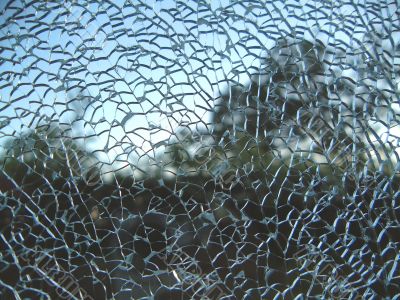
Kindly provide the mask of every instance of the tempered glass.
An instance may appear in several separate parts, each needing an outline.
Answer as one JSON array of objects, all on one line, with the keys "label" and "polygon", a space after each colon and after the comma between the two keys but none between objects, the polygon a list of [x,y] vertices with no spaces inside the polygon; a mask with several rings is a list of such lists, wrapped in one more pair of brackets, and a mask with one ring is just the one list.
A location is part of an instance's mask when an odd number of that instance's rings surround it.
[{"label": "tempered glass", "polygon": [[34,1],[17,0],[0,2],[0,299],[371,299],[400,297],[399,253],[400,249],[399,139],[400,135],[400,28],[398,2],[394,1],[260,1],[158,0],[104,1]]}]

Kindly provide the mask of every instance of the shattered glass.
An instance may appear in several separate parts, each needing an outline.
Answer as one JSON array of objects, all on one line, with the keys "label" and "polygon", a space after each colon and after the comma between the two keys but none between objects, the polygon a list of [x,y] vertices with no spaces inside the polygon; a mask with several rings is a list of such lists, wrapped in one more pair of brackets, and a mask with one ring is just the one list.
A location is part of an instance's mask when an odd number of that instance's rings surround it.
[{"label": "shattered glass", "polygon": [[400,26],[398,2],[389,0],[305,1],[152,0],[148,1],[38,1],[17,0],[0,2],[0,299],[390,299],[400,299],[400,158]]}]

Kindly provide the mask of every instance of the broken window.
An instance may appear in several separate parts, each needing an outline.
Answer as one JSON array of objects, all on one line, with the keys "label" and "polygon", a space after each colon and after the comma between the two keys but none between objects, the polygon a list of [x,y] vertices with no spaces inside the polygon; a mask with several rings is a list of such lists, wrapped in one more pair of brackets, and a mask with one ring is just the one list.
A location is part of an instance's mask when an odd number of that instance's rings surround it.
[{"label": "broken window", "polygon": [[365,299],[399,297],[400,207],[399,145],[400,31],[398,4],[393,1],[221,1],[30,1],[16,0],[0,3],[0,294],[2,299],[315,299]]}]

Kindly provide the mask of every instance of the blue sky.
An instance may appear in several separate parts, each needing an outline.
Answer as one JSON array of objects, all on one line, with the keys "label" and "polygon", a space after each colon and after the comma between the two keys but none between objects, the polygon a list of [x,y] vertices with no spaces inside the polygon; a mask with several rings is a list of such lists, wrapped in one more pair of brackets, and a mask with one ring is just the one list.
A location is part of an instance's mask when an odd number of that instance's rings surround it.
[{"label": "blue sky", "polygon": [[[237,82],[245,85],[260,66],[259,56],[263,58],[278,38],[292,34],[310,40],[318,39],[325,43],[354,45],[365,33],[365,27],[360,22],[373,23],[374,16],[362,13],[362,6],[335,5],[324,7],[317,1],[269,2],[263,7],[256,4],[227,1],[134,1],[132,5],[126,5],[121,1],[115,1],[115,8],[96,3],[77,5],[66,2],[60,5],[44,3],[24,7],[17,20],[8,19],[13,9],[6,9],[0,20],[0,47],[4,47],[0,69],[0,142],[9,136],[33,128],[39,120],[57,120],[61,123],[70,123],[74,115],[67,110],[82,105],[87,109],[81,121],[72,126],[72,135],[92,151],[99,150],[97,154],[103,161],[112,163],[118,160],[126,164],[128,160],[136,162],[140,156],[148,164],[163,148],[153,146],[161,141],[169,140],[174,130],[180,126],[190,126],[193,130],[206,128],[215,99],[228,85]],[[395,8],[380,9],[379,14],[391,19]],[[80,93],[87,96],[91,103],[72,101]],[[399,32],[393,32],[393,38],[399,41]],[[88,140],[86,136],[95,134],[96,138]],[[361,12],[363,20],[355,18]],[[19,6],[17,0],[13,6]]]}]

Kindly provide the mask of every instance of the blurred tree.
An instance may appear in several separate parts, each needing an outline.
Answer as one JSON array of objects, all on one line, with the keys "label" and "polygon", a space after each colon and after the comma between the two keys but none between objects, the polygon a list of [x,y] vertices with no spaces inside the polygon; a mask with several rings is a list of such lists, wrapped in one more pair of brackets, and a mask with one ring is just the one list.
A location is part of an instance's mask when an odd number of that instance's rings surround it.
[{"label": "blurred tree", "polygon": [[245,170],[247,166],[258,179],[260,174],[274,174],[279,171],[279,180],[274,180],[279,187],[287,176],[287,172],[297,173],[297,179],[304,170],[313,170],[312,173],[318,172],[322,178],[327,177],[330,184],[340,184],[340,178],[346,175],[350,181],[358,177],[359,173],[368,169],[374,169],[373,159],[368,151],[371,147],[367,140],[368,132],[375,132],[371,125],[372,111],[365,108],[367,100],[356,96],[354,80],[344,75],[336,75],[340,70],[338,64],[334,63],[333,50],[319,42],[290,39],[279,39],[260,66],[260,72],[246,85],[228,87],[227,92],[220,96],[213,111],[210,133],[198,132],[180,128],[177,132],[178,141],[168,147],[166,153],[178,174],[186,174],[190,176],[204,176],[211,178],[228,170]]},{"label": "blurred tree", "polygon": [[4,145],[4,149],[2,157],[2,177],[12,179],[18,186],[31,191],[33,187],[46,183],[55,182],[60,178],[82,178],[88,184],[100,180],[98,167],[98,163],[93,154],[86,151],[74,141],[72,137],[57,124],[44,124],[29,132],[21,134],[18,138],[11,139]]}]

